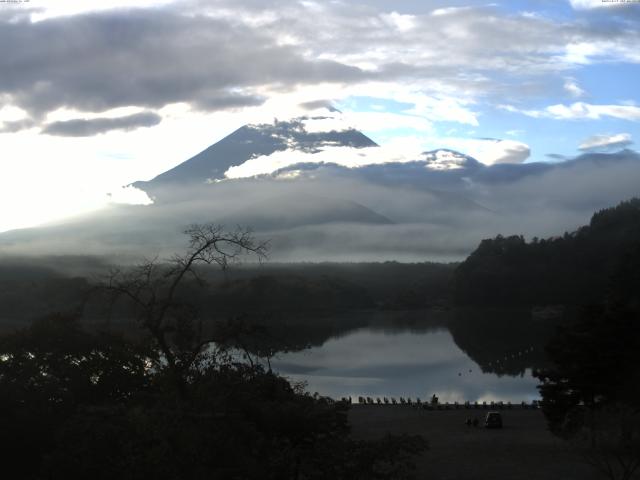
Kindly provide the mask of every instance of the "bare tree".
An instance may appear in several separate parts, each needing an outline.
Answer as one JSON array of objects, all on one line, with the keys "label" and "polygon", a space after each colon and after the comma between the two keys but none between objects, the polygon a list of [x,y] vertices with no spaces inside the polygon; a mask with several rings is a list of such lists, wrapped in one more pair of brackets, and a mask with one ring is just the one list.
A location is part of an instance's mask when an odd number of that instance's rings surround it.
[{"label": "bare tree", "polygon": [[184,254],[174,256],[163,263],[157,258],[146,260],[131,269],[113,269],[101,287],[112,294],[113,301],[124,298],[128,300],[133,309],[135,318],[139,325],[151,335],[179,389],[182,394],[185,388],[185,376],[203,351],[214,339],[203,334],[203,319],[197,315],[194,306],[179,299],[178,291],[189,276],[201,286],[205,283],[197,270],[198,265],[216,265],[225,270],[232,264],[251,254],[260,261],[266,258],[267,242],[259,242],[255,240],[250,230],[238,227],[235,231],[226,231],[223,226],[215,224],[195,224],[183,232],[189,237],[189,246]]}]

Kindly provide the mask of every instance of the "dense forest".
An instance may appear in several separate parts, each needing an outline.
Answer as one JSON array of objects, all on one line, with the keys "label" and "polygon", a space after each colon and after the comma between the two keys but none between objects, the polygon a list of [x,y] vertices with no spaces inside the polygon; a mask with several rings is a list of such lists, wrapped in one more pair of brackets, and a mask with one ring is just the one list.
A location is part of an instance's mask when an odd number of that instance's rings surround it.
[{"label": "dense forest", "polygon": [[[568,441],[568,445],[607,479],[633,479],[640,466],[640,375],[638,369],[640,362],[640,243],[620,255],[623,261],[610,277],[605,293],[580,308],[573,322],[560,327],[547,346],[548,366],[533,373],[540,381],[543,411],[552,432]],[[622,206],[622,212],[635,204],[633,202]]]},{"label": "dense forest", "polygon": [[[446,305],[449,301],[449,285],[455,264],[382,262],[384,263],[352,264],[345,263],[237,265],[223,272],[216,268],[204,266],[199,270],[201,278],[207,283],[207,288],[199,288],[193,279],[186,280],[180,292],[185,301],[198,306],[204,315],[214,318],[226,318],[230,315],[246,314],[263,318],[284,317],[304,312],[311,315],[344,311],[381,309],[385,310],[425,308]],[[0,259],[0,329],[10,329],[52,312],[77,313],[81,308],[87,321],[104,321],[108,312],[115,320],[126,315],[126,310],[108,310],[95,295],[87,302],[87,293],[108,274],[110,266],[104,259],[75,257],[41,258]]]},{"label": "dense forest", "polygon": [[521,236],[498,236],[492,239],[483,240],[464,262],[459,265],[454,274],[453,295],[455,304],[481,306],[509,306],[580,305],[605,297],[612,276],[629,264],[628,257],[640,242],[640,199],[634,198],[615,207],[602,210],[594,214],[589,225],[562,236],[545,239],[534,238],[528,242]]}]

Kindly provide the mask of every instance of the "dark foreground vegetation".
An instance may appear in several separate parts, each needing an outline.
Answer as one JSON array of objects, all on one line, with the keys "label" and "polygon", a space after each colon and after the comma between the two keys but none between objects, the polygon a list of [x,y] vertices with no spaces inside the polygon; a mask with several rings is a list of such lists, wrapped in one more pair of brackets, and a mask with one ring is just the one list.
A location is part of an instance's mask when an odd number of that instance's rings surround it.
[{"label": "dark foreground vegetation", "polygon": [[[22,472],[21,478],[136,478],[183,479],[210,477],[236,479],[411,478],[416,457],[424,474],[426,442],[407,422],[406,430],[390,424],[363,435],[360,428],[374,420],[348,414],[349,404],[306,393],[303,385],[292,384],[270,370],[268,360],[276,351],[299,350],[361,324],[357,315],[346,325],[335,313],[398,309],[452,309],[446,323],[457,344],[487,371],[514,376],[536,366],[548,429],[572,452],[607,478],[630,480],[639,472],[640,458],[640,200],[635,199],[595,214],[588,226],[558,238],[525,240],[520,235],[486,240],[461,265],[414,264],[320,265],[227,268],[244,253],[263,258],[266,249],[243,230],[231,233],[208,225],[189,230],[190,246],[185,254],[163,263],[151,259],[133,267],[115,269],[99,280],[86,272],[104,272],[104,265],[98,260],[66,259],[60,269],[36,261],[4,263],[0,266],[0,314],[6,333],[0,340],[0,421],[3,431],[0,453],[6,470]],[[546,351],[498,364],[494,360],[532,344],[548,344]],[[356,419],[356,436],[351,434],[349,419]],[[437,436],[428,439],[437,453]]]},{"label": "dark foreground vegetation", "polygon": [[113,271],[103,283],[94,287],[92,294],[111,298],[113,306],[133,318],[142,333],[134,338],[110,330],[107,324],[87,331],[79,318],[67,315],[51,315],[0,339],[0,424],[2,428],[2,469],[27,479],[74,478],[107,479],[190,479],[213,478],[238,479],[399,479],[412,477],[412,457],[427,447],[421,436],[391,436],[369,441],[350,438],[346,403],[307,394],[302,385],[295,385],[257,364],[247,350],[239,361],[234,353],[242,345],[243,323],[230,321],[206,332],[196,307],[188,303],[179,292],[188,276],[200,283],[197,264],[218,264],[224,267],[243,252],[262,257],[265,249],[242,230],[231,234],[213,226],[197,226],[189,230],[190,246],[186,254],[160,266],[151,260],[132,269]]},{"label": "dark foreground vegetation", "polygon": [[2,466],[8,472],[20,472],[15,478],[172,479],[226,478],[230,479],[411,478],[411,456],[427,446],[419,436],[386,437],[375,441],[353,440],[350,436],[346,404],[305,393],[303,388],[257,366],[232,362],[221,354],[203,354],[197,363],[181,373],[181,385],[176,384],[175,373],[159,360],[160,354],[155,346],[128,342],[118,335],[86,333],[76,319],[53,316],[36,323],[28,329],[4,338],[0,346],[0,423],[2,427]]},{"label": "dark foreground vegetation", "polygon": [[[640,242],[640,198],[634,198],[615,207],[602,210],[594,214],[589,225],[562,236],[545,239],[534,238],[529,243],[521,236],[498,236],[493,239],[483,240],[478,247],[455,271],[453,297],[456,304],[478,306],[508,306],[581,305],[604,300],[611,278],[632,263]],[[628,288],[619,284],[618,288]]]},{"label": "dark foreground vegetation", "polygon": [[543,409],[551,431],[568,441],[583,458],[609,479],[632,479],[640,466],[640,245],[636,245],[624,254],[626,262],[611,276],[604,300],[584,307],[573,324],[561,328],[547,348],[552,366],[534,373],[541,381],[540,390],[543,400]]},{"label": "dark foreground vegetation", "polygon": [[[412,264],[385,262],[365,264],[310,263],[306,264],[240,264],[224,271],[207,265],[200,266],[199,272],[201,279],[207,281],[208,289],[199,288],[194,278],[186,278],[179,293],[190,303],[196,306],[210,318],[225,318],[230,315],[242,315],[279,317],[294,316],[303,313],[308,316],[356,310],[395,310],[425,308],[448,305],[450,282],[455,264],[418,263]],[[110,267],[109,260],[92,257],[36,257],[0,259],[0,326],[23,324],[54,311],[75,311],[83,306],[86,319],[105,320],[109,305],[97,306],[95,297],[90,305],[83,305],[87,292]],[[125,311],[111,311],[112,320],[129,313]]]},{"label": "dark foreground vegetation", "polygon": [[605,477],[613,480],[634,478],[640,466],[640,312],[640,199],[634,199],[594,214],[589,225],[561,237],[527,242],[520,236],[505,237],[501,236],[483,242],[455,272],[454,297],[457,302],[469,305],[558,305],[566,307],[563,321],[547,347],[548,365],[534,373],[540,379],[543,410],[551,432],[566,440],[573,451]]}]

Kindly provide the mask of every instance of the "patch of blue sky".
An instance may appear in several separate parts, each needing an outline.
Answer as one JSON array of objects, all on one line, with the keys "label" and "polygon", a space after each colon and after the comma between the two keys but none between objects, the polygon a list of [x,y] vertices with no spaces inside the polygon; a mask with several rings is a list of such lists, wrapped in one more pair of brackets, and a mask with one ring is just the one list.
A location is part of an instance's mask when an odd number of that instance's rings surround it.
[{"label": "patch of blue sky", "polygon": [[[441,148],[457,149],[455,139],[489,139],[514,140],[527,144],[531,150],[531,154],[527,162],[545,162],[552,161],[548,155],[553,154],[574,157],[580,154],[579,146],[588,138],[597,135],[608,135],[629,134],[634,141],[640,140],[640,127],[638,123],[613,118],[564,120],[549,118],[534,118],[522,114],[496,109],[491,114],[480,116],[480,123],[476,128],[453,122],[435,122],[433,132],[427,133],[408,128],[388,128],[381,130],[364,132],[381,146],[401,137],[416,137],[421,139],[424,150],[433,150]],[[473,156],[473,151],[468,150],[463,152]]]},{"label": "patch of blue sky", "polygon": [[399,138],[416,137],[420,138],[422,137],[426,138],[425,132],[423,131],[411,128],[405,127],[394,128],[392,125],[387,128],[374,130],[363,129],[362,132],[378,144],[384,146]]},{"label": "patch of blue sky", "polygon": [[[620,63],[607,63],[585,66],[544,79],[536,76],[524,79],[519,83],[501,74],[497,74],[495,80],[513,87],[505,89],[511,92],[503,96],[495,95],[474,106],[474,110],[478,112],[479,126],[471,126],[453,122],[433,121],[433,131],[427,132],[406,127],[394,128],[392,124],[374,131],[363,131],[381,146],[401,137],[412,137],[421,139],[425,150],[454,147],[447,144],[447,138],[464,138],[471,139],[488,138],[516,140],[528,144],[532,150],[528,161],[549,161],[548,154],[556,154],[572,157],[580,154],[579,145],[593,135],[606,135],[629,134],[635,142],[640,142],[640,122],[603,116],[598,119],[557,119],[545,117],[535,118],[519,112],[512,112],[499,108],[500,103],[514,104],[518,109],[543,112],[549,106],[560,104],[568,106],[579,101],[596,105],[613,105],[640,104],[634,81],[640,77],[640,66]],[[344,100],[337,105],[341,110],[357,112],[385,112],[401,114],[411,109],[414,105],[389,99],[355,95]],[[565,79],[572,79],[585,93],[577,98],[564,88]]]},{"label": "patch of blue sky", "polygon": [[337,101],[335,106],[340,110],[346,110],[354,112],[369,112],[374,111],[383,112],[400,113],[414,107],[411,103],[400,102],[390,99],[366,96],[352,96],[338,102]]},{"label": "patch of blue sky", "polygon": [[633,102],[640,105],[640,92],[638,88],[638,82],[640,78],[640,64],[620,63],[607,62],[585,66],[572,72],[571,76],[576,79],[579,86],[585,91],[585,95],[580,100],[591,103],[606,104],[623,104],[623,102]]},{"label": "patch of blue sky", "polygon": [[[574,10],[568,0],[469,0],[456,2],[449,0],[405,0],[401,2],[395,2],[392,9],[403,14],[427,14],[436,9],[442,8],[459,7],[471,7],[480,8],[484,7],[495,8],[505,12],[517,14],[524,12],[536,12],[536,14],[552,18],[567,19],[586,13]],[[386,10],[390,9],[388,0],[362,0],[361,3],[377,8]]]},{"label": "patch of blue sky", "polygon": [[570,17],[574,15],[574,11],[568,0],[502,0],[494,3],[500,10],[512,13],[535,12],[536,15],[545,17],[562,19]]},{"label": "patch of blue sky", "polygon": [[477,133],[481,136],[500,138],[509,138],[523,142],[531,146],[531,156],[529,161],[547,161],[546,155],[551,153],[572,156],[579,154],[579,145],[587,138],[596,135],[613,135],[625,133],[629,134],[636,140],[640,140],[640,126],[637,122],[633,122],[607,117],[603,117],[599,119],[570,119],[534,118],[518,113],[496,109],[492,114],[482,117]]},{"label": "patch of blue sky", "polygon": [[479,126],[475,129],[473,138],[488,138],[518,141],[527,144],[531,150],[531,154],[526,162],[533,162],[548,161],[547,154],[552,153],[572,156],[577,154],[577,146],[582,139],[581,134],[565,127],[568,122],[549,119],[532,118],[521,114],[498,110],[490,116],[485,116],[481,118]]}]

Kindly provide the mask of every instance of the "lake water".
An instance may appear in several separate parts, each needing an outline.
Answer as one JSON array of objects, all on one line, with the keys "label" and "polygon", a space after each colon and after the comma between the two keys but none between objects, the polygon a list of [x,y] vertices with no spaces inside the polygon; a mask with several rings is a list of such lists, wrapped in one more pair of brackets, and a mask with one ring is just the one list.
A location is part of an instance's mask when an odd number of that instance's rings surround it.
[{"label": "lake water", "polygon": [[[395,328],[379,328],[368,326],[355,329],[328,339],[322,345],[296,352],[280,353],[271,362],[273,369],[292,380],[307,382],[307,390],[335,398],[364,396],[379,397],[407,397],[427,399],[436,394],[441,402],[488,401],[505,401],[518,402],[538,399],[537,380],[532,377],[530,368],[524,369],[521,375],[512,376],[486,372],[457,345],[449,329],[445,327],[421,329],[399,327]],[[511,350],[522,359],[525,354],[523,346]],[[505,348],[495,353],[496,360],[510,349]]]}]

